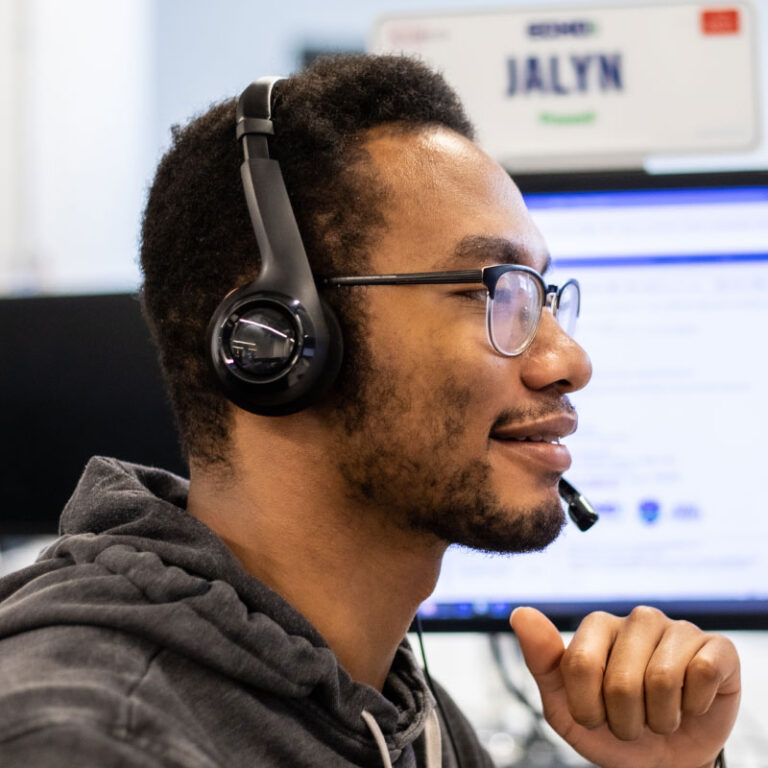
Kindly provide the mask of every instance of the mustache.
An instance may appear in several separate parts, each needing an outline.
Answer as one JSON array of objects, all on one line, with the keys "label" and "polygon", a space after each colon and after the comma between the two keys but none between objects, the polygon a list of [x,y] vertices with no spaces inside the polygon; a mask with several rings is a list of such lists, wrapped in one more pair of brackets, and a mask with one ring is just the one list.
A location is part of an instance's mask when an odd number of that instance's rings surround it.
[{"label": "mustache", "polygon": [[492,425],[491,431],[509,427],[520,424],[528,424],[556,414],[560,415],[564,414],[576,416],[577,412],[567,396],[562,395],[536,407],[531,408],[509,409],[502,411]]}]

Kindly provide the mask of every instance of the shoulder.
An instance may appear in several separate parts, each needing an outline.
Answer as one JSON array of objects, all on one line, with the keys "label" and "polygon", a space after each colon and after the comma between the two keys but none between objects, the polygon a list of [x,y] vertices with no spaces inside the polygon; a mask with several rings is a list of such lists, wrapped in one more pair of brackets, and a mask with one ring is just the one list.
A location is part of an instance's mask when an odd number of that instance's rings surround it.
[{"label": "shoulder", "polygon": [[97,766],[101,768],[204,768],[220,768],[221,764],[212,762],[198,750],[180,743],[173,749],[168,749],[167,745],[140,739],[131,738],[88,721],[74,721],[70,719],[66,722],[42,722],[19,731],[0,740],[3,768],[81,768],[85,766]]},{"label": "shoulder", "polygon": [[28,768],[31,764],[38,768],[74,768],[78,766],[97,765],[101,768],[168,768],[171,764],[159,756],[152,755],[135,743],[121,739],[93,722],[75,722],[70,718],[68,722],[59,723],[48,721],[30,723],[14,732],[7,732],[0,736],[0,749],[4,768]]},{"label": "shoulder", "polygon": [[118,765],[122,768],[196,766],[211,768],[218,764],[195,746],[189,730],[176,712],[164,710],[140,690],[161,652],[153,643],[102,627],[61,625],[40,628],[0,640],[0,750],[3,768],[39,768],[96,765],[105,768]]},{"label": "shoulder", "polygon": [[87,723],[107,729],[115,730],[127,725],[132,694],[146,673],[156,650],[154,644],[102,627],[63,624],[37,628],[0,639],[0,740],[45,724]]}]

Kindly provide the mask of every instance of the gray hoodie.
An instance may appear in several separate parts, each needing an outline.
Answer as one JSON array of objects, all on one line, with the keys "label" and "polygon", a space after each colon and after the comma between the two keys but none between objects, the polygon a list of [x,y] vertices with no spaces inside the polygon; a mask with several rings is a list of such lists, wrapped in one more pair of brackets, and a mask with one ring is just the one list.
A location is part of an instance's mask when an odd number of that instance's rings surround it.
[{"label": "gray hoodie", "polygon": [[[227,547],[211,530],[185,512],[187,482],[166,472],[99,458],[91,460],[61,519],[61,536],[34,565],[0,580],[0,767],[5,768],[58,768],[94,766],[101,768],[249,768],[279,766],[456,766],[455,757],[445,734],[445,724],[405,641],[398,650],[383,693],[351,680],[318,632],[282,598],[244,571]],[[444,691],[440,697],[464,768],[492,765],[465,719]]]}]

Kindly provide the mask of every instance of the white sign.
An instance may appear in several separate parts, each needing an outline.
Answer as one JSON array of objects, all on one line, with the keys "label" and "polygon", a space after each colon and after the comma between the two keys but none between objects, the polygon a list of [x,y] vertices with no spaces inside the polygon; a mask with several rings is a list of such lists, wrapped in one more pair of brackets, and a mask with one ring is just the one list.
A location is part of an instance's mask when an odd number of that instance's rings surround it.
[{"label": "white sign", "polygon": [[486,151],[511,170],[638,165],[648,155],[734,151],[752,148],[759,140],[753,9],[746,2],[716,5],[696,3],[590,8],[568,7],[385,17],[376,22],[370,46],[373,51],[415,54],[443,73],[458,93],[477,129],[479,141]]}]

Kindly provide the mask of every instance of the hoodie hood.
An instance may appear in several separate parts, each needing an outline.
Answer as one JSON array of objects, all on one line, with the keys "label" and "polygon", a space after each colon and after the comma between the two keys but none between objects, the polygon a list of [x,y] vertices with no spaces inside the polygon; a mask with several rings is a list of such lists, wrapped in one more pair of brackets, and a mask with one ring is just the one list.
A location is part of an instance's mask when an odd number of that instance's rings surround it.
[{"label": "hoodie hood", "polygon": [[398,650],[386,686],[386,696],[371,687],[353,682],[318,632],[281,597],[246,572],[223,542],[210,529],[185,512],[188,481],[165,472],[104,458],[92,458],[62,516],[59,539],[33,565],[0,581],[0,639],[45,627],[76,624],[107,628],[144,640],[261,694],[291,700],[288,705],[324,728],[323,740],[351,761],[371,765],[371,754],[379,753],[363,711],[375,719],[393,762],[423,731],[433,711],[433,699],[405,640]]}]

